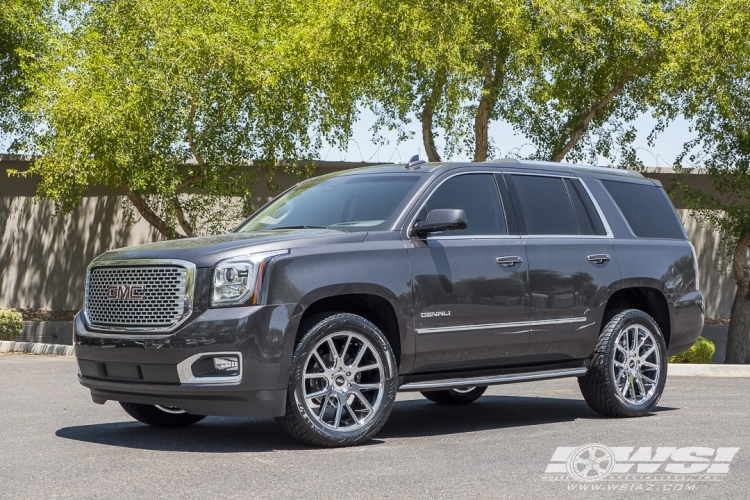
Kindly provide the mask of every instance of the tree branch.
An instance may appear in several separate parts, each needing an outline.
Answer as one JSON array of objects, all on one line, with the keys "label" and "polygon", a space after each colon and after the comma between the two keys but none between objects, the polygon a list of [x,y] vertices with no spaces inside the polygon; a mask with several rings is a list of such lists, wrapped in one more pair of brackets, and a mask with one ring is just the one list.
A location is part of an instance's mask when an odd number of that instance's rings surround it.
[{"label": "tree branch", "polygon": [[424,104],[421,119],[423,141],[428,160],[431,162],[437,162],[441,161],[434,142],[433,121],[434,110],[441,96],[445,83],[445,71],[438,70],[435,75],[435,78],[429,94]]},{"label": "tree branch", "polygon": [[562,161],[565,157],[576,145],[589,127],[591,122],[601,110],[607,106],[615,97],[621,93],[624,87],[631,79],[637,70],[641,68],[645,62],[653,57],[658,51],[652,50],[636,62],[632,67],[628,68],[615,86],[600,100],[594,104],[569,135],[569,139],[560,150],[551,156],[551,161],[558,162]]},{"label": "tree branch", "polygon": [[488,131],[490,116],[495,107],[499,96],[499,92],[504,82],[506,71],[505,66],[510,53],[509,48],[504,48],[497,54],[494,71],[491,65],[487,60],[479,51],[475,50],[475,56],[484,69],[483,87],[475,119],[474,129],[475,133],[475,146],[474,161],[485,161],[487,157],[489,144]]},{"label": "tree branch", "polygon": [[120,188],[128,198],[144,219],[148,222],[164,236],[169,239],[174,239],[181,238],[184,237],[171,227],[154,212],[148,205],[141,195],[137,192],[131,191],[127,185],[123,183],[120,183]]},{"label": "tree branch", "polygon": [[190,149],[193,155],[200,166],[204,166],[205,163],[203,158],[198,151],[194,140],[193,129],[195,115],[196,111],[194,104],[191,99],[190,112],[189,110],[188,121],[187,136]]},{"label": "tree branch", "polygon": [[181,227],[185,233],[187,237],[195,237],[194,229],[190,224],[185,217],[181,204],[177,195],[175,195],[172,202],[176,217]]}]

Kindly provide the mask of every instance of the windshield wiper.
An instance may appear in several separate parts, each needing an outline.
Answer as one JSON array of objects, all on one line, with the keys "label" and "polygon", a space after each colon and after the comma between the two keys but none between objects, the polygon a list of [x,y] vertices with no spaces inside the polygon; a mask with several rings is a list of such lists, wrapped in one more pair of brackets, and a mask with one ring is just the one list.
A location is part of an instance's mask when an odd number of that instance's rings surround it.
[{"label": "windshield wiper", "polygon": [[302,225],[298,225],[296,226],[286,226],[270,228],[270,230],[295,229],[327,229],[327,227],[321,226],[312,226]]}]

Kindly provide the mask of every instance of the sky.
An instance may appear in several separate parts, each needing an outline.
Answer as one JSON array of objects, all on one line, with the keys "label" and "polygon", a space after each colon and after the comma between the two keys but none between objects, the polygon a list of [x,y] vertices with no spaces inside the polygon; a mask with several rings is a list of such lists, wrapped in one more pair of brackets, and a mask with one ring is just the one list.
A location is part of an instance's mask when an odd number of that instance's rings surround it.
[{"label": "sky", "polygon": [[[419,121],[414,119],[405,130],[413,132],[412,139],[396,144],[396,133],[380,132],[390,143],[386,146],[378,146],[372,142],[372,132],[368,129],[375,121],[375,116],[368,109],[360,109],[360,117],[354,128],[353,136],[346,148],[326,146],[320,151],[320,160],[332,161],[401,162],[407,161],[412,155],[419,154],[422,159],[426,159],[422,143]],[[676,157],[682,150],[683,144],[695,136],[689,129],[689,123],[681,118],[672,123],[658,136],[654,148],[648,145],[647,138],[657,121],[648,114],[644,114],[634,122],[638,135],[634,144],[639,158],[646,167],[671,167]],[[524,136],[516,134],[507,122],[490,122],[489,133],[499,154],[495,157],[507,157],[509,152],[520,151],[520,156],[529,156],[535,149]],[[468,157],[457,156],[453,158],[443,158],[444,160],[469,161]],[[441,153],[442,141],[438,138],[435,143]],[[604,158],[600,158],[599,164],[603,165],[607,163]]]}]

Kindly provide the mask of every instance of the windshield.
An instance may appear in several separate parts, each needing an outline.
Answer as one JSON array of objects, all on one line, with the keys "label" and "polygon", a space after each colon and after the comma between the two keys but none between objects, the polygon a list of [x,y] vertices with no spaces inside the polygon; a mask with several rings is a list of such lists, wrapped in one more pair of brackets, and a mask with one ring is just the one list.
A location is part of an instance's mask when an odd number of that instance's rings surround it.
[{"label": "windshield", "polygon": [[327,228],[351,231],[367,231],[383,229],[385,223],[420,179],[420,175],[393,174],[395,175],[377,174],[373,175],[348,175],[315,179],[302,183],[281,196],[256,214],[238,230],[242,232],[290,228]]}]

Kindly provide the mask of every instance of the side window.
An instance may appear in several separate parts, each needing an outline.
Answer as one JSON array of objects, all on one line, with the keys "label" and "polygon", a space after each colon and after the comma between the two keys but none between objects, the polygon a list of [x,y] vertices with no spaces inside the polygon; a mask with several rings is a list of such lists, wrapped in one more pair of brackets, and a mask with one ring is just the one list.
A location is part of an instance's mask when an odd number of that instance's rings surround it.
[{"label": "side window", "polygon": [[654,185],[650,185],[612,181],[602,181],[602,183],[615,201],[636,236],[641,237],[680,239],[685,239],[679,220],[672,207],[660,188]]},{"label": "side window", "polygon": [[566,188],[561,178],[553,177],[518,175],[511,175],[518,196],[528,235],[578,235],[579,231],[571,202]]},{"label": "side window", "polygon": [[506,222],[494,176],[489,174],[467,174],[455,176],[443,182],[429,198],[425,206],[419,213],[418,220],[425,220],[428,211],[436,209],[463,209],[467,218],[467,229],[460,231],[451,231],[451,235],[463,236],[476,235],[502,235],[507,234]]},{"label": "side window", "polygon": [[566,186],[573,205],[580,232],[583,235],[606,235],[606,231],[596,210],[588,194],[585,190],[580,181],[576,179],[565,179],[564,182]]}]

